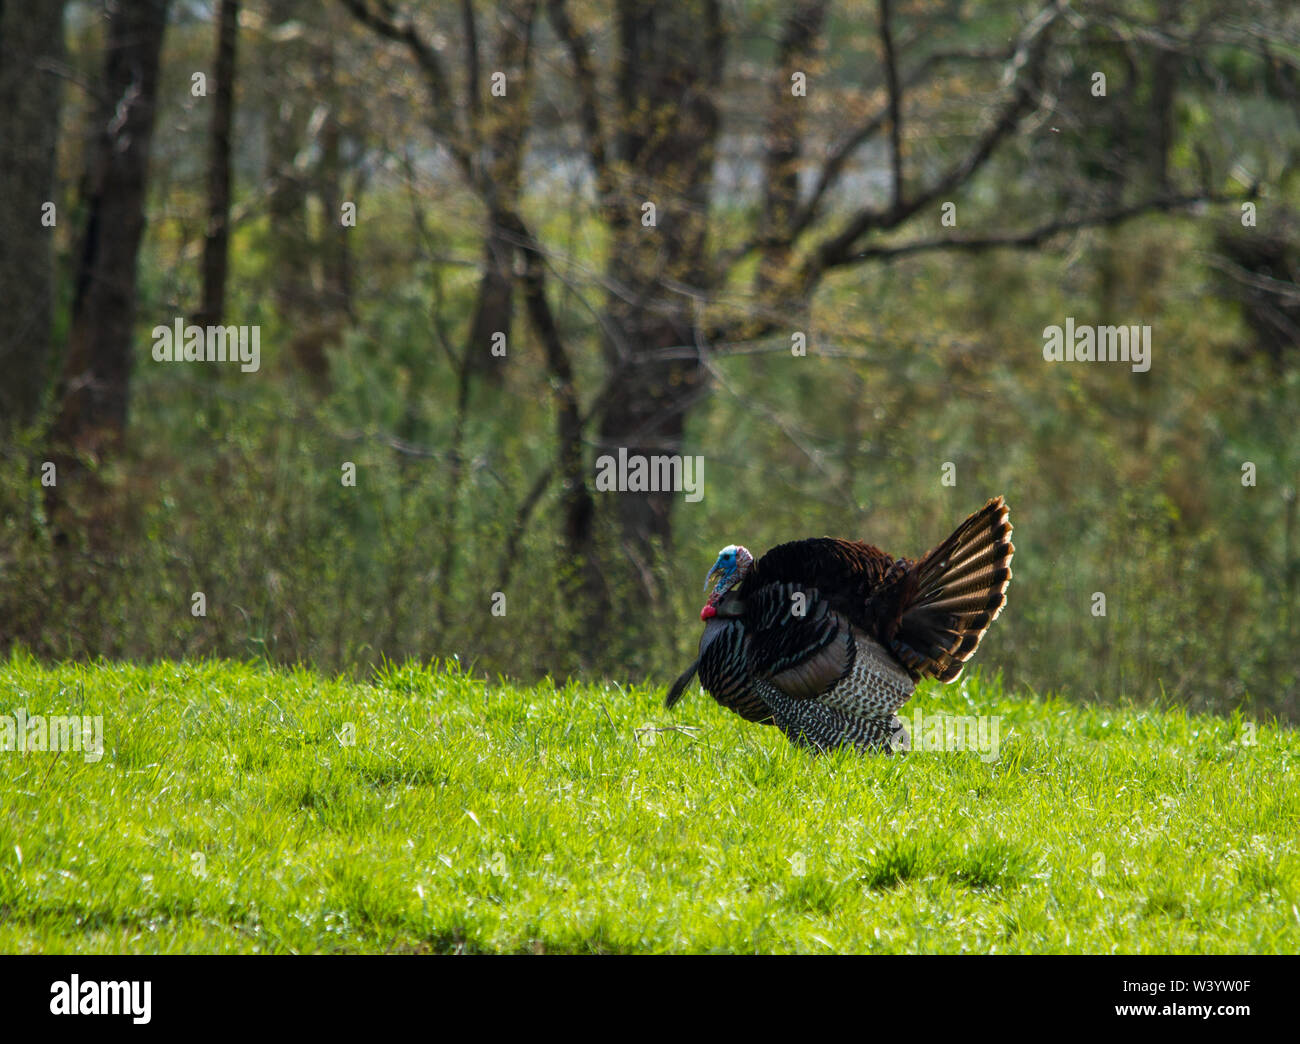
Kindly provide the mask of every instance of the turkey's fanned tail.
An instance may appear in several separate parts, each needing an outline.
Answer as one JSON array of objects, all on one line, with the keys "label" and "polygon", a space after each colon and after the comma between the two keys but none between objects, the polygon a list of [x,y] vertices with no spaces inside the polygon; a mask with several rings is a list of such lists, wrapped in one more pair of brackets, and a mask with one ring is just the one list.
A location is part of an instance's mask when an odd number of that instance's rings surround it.
[{"label": "turkey's fanned tail", "polygon": [[698,657],[690,666],[672,685],[665,702],[665,708],[671,708],[682,696],[694,677],[699,666]]},{"label": "turkey's fanned tail", "polygon": [[890,641],[891,650],[914,674],[931,676],[945,682],[954,680],[974,653],[984,633],[1005,605],[1005,592],[1011,578],[1010,562],[1014,551],[1008,510],[1001,496],[967,518],[950,536],[911,568],[897,628]]}]

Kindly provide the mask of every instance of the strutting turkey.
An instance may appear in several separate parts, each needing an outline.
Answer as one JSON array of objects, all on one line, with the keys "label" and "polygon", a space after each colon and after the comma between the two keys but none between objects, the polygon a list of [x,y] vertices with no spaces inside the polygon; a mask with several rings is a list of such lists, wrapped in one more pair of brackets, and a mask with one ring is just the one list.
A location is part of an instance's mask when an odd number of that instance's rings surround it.
[{"label": "strutting turkey", "polygon": [[922,677],[954,681],[1005,603],[1013,551],[1009,513],[1001,496],[967,518],[948,538],[919,560],[895,559],[872,545],[832,538],[806,539],[778,545],[756,561],[746,548],[733,544],[722,551],[706,579],[705,590],[716,583],[700,615],[705,624],[696,662],[673,684],[665,703],[672,708],[698,671],[702,686],[721,704],[753,722],[776,725],[795,743],[820,751],[850,744],[863,751],[908,749],[907,729],[896,715]]}]

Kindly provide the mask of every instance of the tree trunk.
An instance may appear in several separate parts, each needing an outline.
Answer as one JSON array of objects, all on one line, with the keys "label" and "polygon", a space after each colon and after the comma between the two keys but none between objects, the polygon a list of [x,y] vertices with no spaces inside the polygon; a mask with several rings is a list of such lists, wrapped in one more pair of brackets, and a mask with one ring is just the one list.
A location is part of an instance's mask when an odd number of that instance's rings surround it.
[{"label": "tree trunk", "polygon": [[763,210],[760,218],[761,252],[756,281],[759,292],[769,289],[790,261],[798,199],[799,179],[808,97],[794,95],[792,75],[800,72],[812,79],[811,65],[819,48],[829,0],[801,0],[788,15],[779,45],[771,90],[771,107],[767,127]]},{"label": "tree trunk", "polygon": [[319,311],[331,319],[337,330],[353,318],[351,237],[354,226],[343,224],[343,203],[359,204],[355,196],[346,194],[343,146],[346,136],[343,119],[344,95],[337,73],[336,40],[333,30],[335,18],[324,26],[323,37],[315,46],[315,65],[318,70],[318,95],[327,109],[321,124],[319,139],[319,157],[315,173],[316,191],[321,202],[322,218],[319,249],[322,291]]},{"label": "tree trunk", "polygon": [[315,316],[310,266],[313,254],[307,222],[307,176],[297,157],[304,147],[308,113],[299,101],[305,89],[298,79],[304,64],[304,5],[297,0],[269,0],[267,20],[269,27],[261,50],[271,116],[267,132],[268,217],[271,249],[268,274],[274,306],[282,330],[291,333],[290,352],[296,365],[321,387],[328,379],[328,368],[322,340],[305,318]]},{"label": "tree trunk", "polygon": [[[1147,173],[1157,191],[1170,193],[1169,160],[1176,130],[1176,100],[1183,60],[1182,56],[1172,49],[1157,50],[1151,61],[1151,92],[1149,114],[1149,130],[1145,137]],[[1166,30],[1179,30],[1179,5],[1173,0],[1161,0],[1159,7],[1159,25]]]},{"label": "tree trunk", "polygon": [[5,159],[0,164],[0,195],[6,217],[0,241],[0,283],[5,299],[0,321],[0,439],[35,422],[45,401],[51,370],[51,330],[54,278],[52,245],[55,229],[42,223],[44,206],[55,201],[54,175],[61,83],[50,66],[63,55],[63,2],[0,3],[0,141],[4,142]]},{"label": "tree trunk", "polygon": [[[698,347],[699,333],[693,300],[682,287],[707,289],[706,236],[719,117],[715,102],[721,84],[723,39],[720,11],[713,0],[680,0],[671,4],[623,0],[619,3],[620,62],[617,86],[618,125],[617,152],[624,176],[616,179],[618,197],[608,209],[621,217],[614,225],[607,272],[611,288],[606,308],[609,324],[618,334],[605,343],[608,365],[621,376],[600,417],[598,453],[640,455],[680,454],[688,409],[705,384],[706,371],[700,358],[664,358],[663,349]],[[620,491],[614,498],[625,551],[643,566],[655,562],[660,547],[671,542],[672,505],[681,493]],[[655,204],[654,226],[647,226],[645,202]]]},{"label": "tree trunk", "polygon": [[[504,375],[513,325],[514,289],[513,265],[516,247],[497,231],[496,224],[500,219],[495,216],[489,218],[490,227],[486,235],[482,259],[483,268],[466,347],[469,371],[500,381]],[[505,354],[493,355],[497,334],[504,335]]]},{"label": "tree trunk", "polygon": [[[513,324],[515,278],[514,265],[518,244],[507,229],[518,210],[523,141],[528,119],[528,93],[532,54],[532,38],[537,0],[504,0],[499,6],[500,29],[495,46],[495,63],[491,71],[505,73],[505,95],[482,97],[485,90],[490,92],[491,83],[482,83],[476,55],[470,66],[470,101],[485,163],[477,172],[477,189],[487,205],[488,212],[483,257],[483,270],[467,343],[471,371],[500,381],[505,374]],[[507,354],[492,354],[496,334],[504,335]]]},{"label": "tree trunk", "polygon": [[109,7],[103,104],[97,117],[98,133],[89,151],[87,176],[88,206],[76,275],[69,341],[54,431],[55,444],[67,450],[98,456],[118,449],[127,424],[129,382],[133,359],[137,256],[143,232],[150,144],[154,124],[160,55],[167,17],[168,0],[140,0]]},{"label": "tree trunk", "polygon": [[208,176],[208,220],[202,264],[203,281],[201,306],[196,322],[200,325],[219,325],[225,312],[225,292],[227,275],[231,186],[230,166],[235,66],[238,29],[239,0],[220,0],[217,16],[218,34]]},{"label": "tree trunk", "polygon": [[343,131],[336,104],[326,117],[321,133],[321,155],[318,174],[318,182],[323,218],[320,249],[323,291],[322,303],[326,312],[349,319],[353,316],[352,293],[352,263],[349,239],[351,227],[343,224],[342,205],[346,202],[357,203],[357,199],[345,199],[341,151]]}]

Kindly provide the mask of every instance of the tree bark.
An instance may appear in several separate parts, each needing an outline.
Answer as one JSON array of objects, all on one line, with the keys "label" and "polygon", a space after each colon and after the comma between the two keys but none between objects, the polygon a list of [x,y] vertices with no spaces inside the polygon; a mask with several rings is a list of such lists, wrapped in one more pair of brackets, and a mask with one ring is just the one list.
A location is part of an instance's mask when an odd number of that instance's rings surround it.
[{"label": "tree bark", "polygon": [[56,446],[98,457],[118,449],[126,430],[136,304],[137,256],[143,232],[150,147],[155,115],[160,55],[167,17],[168,0],[141,0],[109,6],[103,103],[97,116],[97,135],[89,152],[86,182],[88,194],[87,221],[79,251],[67,356],[64,364],[54,435]]},{"label": "tree bark", "polygon": [[216,325],[222,322],[225,311],[225,293],[227,277],[231,188],[231,130],[233,115],[234,80],[238,31],[239,0],[220,0],[217,15],[218,33],[208,175],[208,221],[202,263],[203,284],[201,305],[196,322],[200,325]]},{"label": "tree bark", "polygon": [[[353,315],[352,290],[352,261],[349,237],[352,227],[342,224],[342,206],[344,202],[359,203],[355,198],[345,198],[342,149],[343,130],[337,98],[325,120],[321,133],[321,154],[318,173],[318,182],[323,218],[320,249],[322,273],[324,311],[351,319]],[[335,83],[331,72],[329,86],[332,94]],[[330,63],[331,71],[333,65],[331,48]]]},{"label": "tree bark", "polygon": [[[482,272],[467,345],[472,372],[500,381],[504,376],[513,324],[515,278],[514,265],[518,244],[506,229],[518,208],[524,135],[527,127],[529,82],[532,54],[532,38],[537,0],[505,0],[499,5],[500,29],[495,47],[495,64],[491,71],[505,73],[506,96],[490,96],[485,103],[482,96],[491,86],[482,82],[475,33],[470,35],[469,89],[472,133],[477,135],[485,161],[476,173],[479,193],[488,207]],[[491,354],[495,335],[505,334],[507,355]],[[466,26],[474,25],[467,5]]]},{"label": "tree bark", "polygon": [[[621,51],[617,82],[617,158],[623,176],[614,179],[618,195],[607,208],[621,217],[613,226],[607,273],[611,289],[606,305],[607,322],[618,334],[604,343],[609,367],[622,375],[599,420],[599,452],[614,454],[623,446],[630,455],[680,454],[688,407],[703,388],[706,372],[701,358],[665,359],[659,350],[700,344],[694,300],[683,288],[709,288],[706,236],[719,117],[715,102],[721,82],[724,37],[718,5],[712,0],[682,0],[669,4],[637,0],[620,0],[618,12]],[[626,551],[637,561],[651,564],[672,537],[672,505],[681,493],[624,491],[615,496],[617,515]],[[655,204],[655,226],[643,225],[646,202]]]},{"label": "tree bark", "polygon": [[270,117],[267,135],[268,216],[271,248],[270,280],[275,309],[285,330],[294,332],[290,348],[297,366],[320,384],[327,379],[327,361],[319,341],[303,334],[303,317],[312,315],[311,246],[307,222],[307,174],[297,161],[304,144],[307,116],[300,99],[304,88],[294,79],[302,66],[305,47],[301,37],[303,23],[300,0],[270,0],[267,17],[269,28],[261,53],[262,66],[268,70],[267,83]]},{"label": "tree bark", "polygon": [[0,438],[35,423],[46,398],[52,367],[51,326],[54,294],[53,243],[55,228],[42,224],[44,206],[55,201],[55,165],[61,84],[51,67],[63,54],[63,0],[38,3],[10,2],[0,3],[0,141],[4,142],[5,159],[0,164],[0,195],[6,218],[0,241],[0,285],[6,301],[0,317]]},{"label": "tree bark", "polygon": [[798,179],[803,149],[804,128],[809,98],[793,94],[793,74],[800,72],[811,78],[810,66],[820,45],[829,0],[804,0],[795,6],[787,18],[779,44],[771,91],[771,107],[767,123],[763,209],[760,219],[761,254],[756,279],[759,292],[769,288],[789,264],[798,205]]},{"label": "tree bark", "polygon": [[239,37],[239,0],[222,0],[217,6],[217,65],[213,72],[212,126],[208,149],[208,230],[203,239],[203,298],[196,321],[200,326],[219,325],[226,312],[226,267],[230,252],[230,125],[234,115],[235,48]]},{"label": "tree bark", "polygon": [[320,37],[313,45],[317,85],[316,94],[326,108],[319,132],[319,154],[314,180],[323,215],[319,246],[322,294],[318,311],[327,317],[340,333],[344,324],[354,319],[352,238],[354,226],[343,222],[343,205],[348,202],[359,210],[360,177],[349,178],[344,145],[352,139],[346,91],[338,75],[339,29],[348,25],[349,20],[331,8],[327,19],[320,29]]}]

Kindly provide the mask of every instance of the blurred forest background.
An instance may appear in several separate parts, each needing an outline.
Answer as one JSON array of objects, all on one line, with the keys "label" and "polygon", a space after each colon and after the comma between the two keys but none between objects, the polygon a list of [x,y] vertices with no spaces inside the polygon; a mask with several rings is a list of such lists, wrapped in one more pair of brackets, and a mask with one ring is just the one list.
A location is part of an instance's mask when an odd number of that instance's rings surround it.
[{"label": "blurred forest background", "polygon": [[[384,659],[454,657],[486,673],[668,680],[694,655],[703,578],[719,548],[825,534],[866,539],[895,554],[921,554],[994,494],[1008,497],[1017,547],[1009,604],[977,660],[1011,682],[1090,699],[1158,699],[1300,717],[1296,632],[1300,559],[1300,9],[1290,0],[835,0],[437,0],[38,0],[0,2],[0,652],[22,647],[43,658],[257,657],[361,674]],[[1152,326],[1152,368],[1044,362],[1043,328],[1075,322]],[[704,498],[597,490],[595,459],[618,450],[703,456]],[[261,367],[154,361],[152,328],[177,321],[260,327]]]}]

